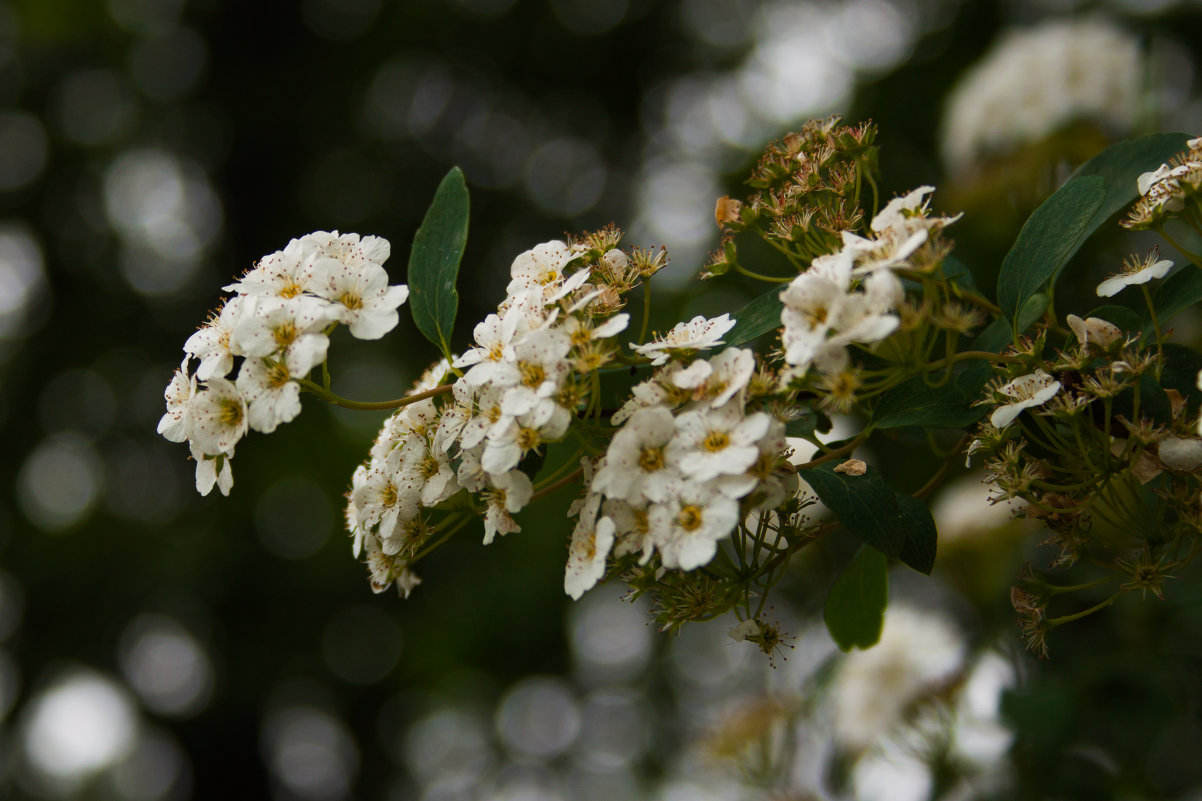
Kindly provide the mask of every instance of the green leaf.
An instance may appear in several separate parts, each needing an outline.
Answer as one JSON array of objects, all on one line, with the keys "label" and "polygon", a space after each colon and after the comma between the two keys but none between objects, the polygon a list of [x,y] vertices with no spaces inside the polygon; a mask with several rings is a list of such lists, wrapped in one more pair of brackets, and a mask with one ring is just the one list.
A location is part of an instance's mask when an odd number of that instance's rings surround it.
[{"label": "green leaf", "polygon": [[982,417],[986,410],[982,407],[972,407],[972,403],[978,399],[980,387],[972,391],[952,380],[940,387],[928,387],[921,375],[893,387],[882,395],[873,413],[873,427],[881,429],[915,426],[927,428],[964,428],[974,423]]},{"label": "green leaf", "polygon": [[1161,384],[1167,389],[1174,389],[1188,400],[1188,409],[1187,414],[1191,417],[1195,416],[1202,400],[1202,394],[1197,385],[1197,377],[1202,368],[1202,354],[1187,346],[1176,343],[1166,343],[1163,347],[1165,363],[1161,376]]},{"label": "green leaf", "polygon": [[1011,340],[1010,324],[1005,317],[998,317],[976,335],[970,346],[970,350],[986,351],[996,353],[1001,351]]},{"label": "green leaf", "polygon": [[785,429],[786,435],[792,437],[812,438],[816,433],[828,433],[831,429],[833,424],[828,415],[817,409],[805,410],[799,417],[787,422]]},{"label": "green leaf", "polygon": [[1003,264],[998,282],[998,302],[1018,333],[1026,329],[1021,323],[1031,317],[1021,314],[1031,296],[1042,292],[1050,296],[1060,272],[1086,239],[1104,223],[1138,197],[1137,178],[1141,173],[1152,170],[1186,147],[1190,135],[1182,133],[1151,134],[1116,144],[1083,164],[1065,184],[1037,209],[1028,220]]},{"label": "green leaf", "polygon": [[449,358],[451,352],[450,341],[458,306],[456,281],[467,238],[469,214],[469,197],[462,171],[454,166],[442,180],[422,223],[414,237],[408,269],[409,301],[415,323],[420,332]]},{"label": "green leaf", "polygon": [[839,648],[846,652],[855,647],[866,649],[878,643],[883,626],[884,614],[888,601],[888,581],[886,557],[875,549],[865,546],[860,549],[835,582],[828,595],[824,609],[824,622]]},{"label": "green leaf", "polygon": [[1015,333],[1021,333],[1020,320],[1029,315],[1028,303],[1034,296],[1050,288],[1068,261],[1091,231],[1090,224],[1106,198],[1106,182],[1100,175],[1086,175],[1073,178],[1048,198],[1027,220],[1002,264],[998,284],[998,303],[1007,317],[1015,323]]},{"label": "green leaf", "polygon": [[935,525],[924,504],[893,490],[872,467],[862,476],[850,476],[834,472],[834,464],[828,462],[817,467],[799,470],[800,477],[808,483],[818,497],[836,516],[842,525],[869,545],[888,556],[900,559],[915,570],[930,573],[935,547]]},{"label": "green leaf", "polygon": [[941,269],[945,278],[963,292],[978,296],[983,296],[975,282],[972,274],[968,267],[954,257],[946,257],[942,263]]},{"label": "green leaf", "polygon": [[[1152,293],[1153,305],[1163,331],[1176,315],[1202,300],[1202,271],[1188,263],[1159,283]],[[1152,333],[1153,326],[1149,318],[1144,328],[1145,333]],[[1146,308],[1143,315],[1147,317]]]},{"label": "green leaf", "polygon": [[1137,180],[1140,174],[1153,170],[1187,147],[1191,135],[1184,133],[1157,133],[1117,143],[1092,158],[1075,171],[1069,181],[1086,176],[1099,176],[1105,181],[1106,198],[1090,222],[1090,232],[1098,228],[1111,217],[1138,198]]},{"label": "green leaf", "polygon": [[737,321],[724,338],[726,346],[741,345],[779,327],[782,307],[779,296],[783,288],[779,287],[769,290],[749,303],[733,315]]},{"label": "green leaf", "polygon": [[899,519],[906,536],[899,557],[903,563],[917,571],[929,575],[933,569],[937,550],[937,531],[932,515],[924,502],[908,494],[898,492],[897,497]]},{"label": "green leaf", "polygon": [[871,466],[863,476],[849,476],[833,472],[834,464],[829,462],[816,467],[799,470],[800,477],[807,482],[821,500],[836,516],[842,525],[865,542],[889,556],[898,557],[906,537],[901,530],[892,525],[898,511],[895,493]]}]

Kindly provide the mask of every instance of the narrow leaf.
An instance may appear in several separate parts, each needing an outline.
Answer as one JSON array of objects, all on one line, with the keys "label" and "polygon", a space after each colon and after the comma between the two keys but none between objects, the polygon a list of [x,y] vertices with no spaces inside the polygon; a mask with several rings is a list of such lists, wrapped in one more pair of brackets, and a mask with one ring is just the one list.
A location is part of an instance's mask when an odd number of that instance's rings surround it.
[{"label": "narrow leaf", "polygon": [[783,287],[776,287],[757,297],[733,315],[737,322],[723,338],[727,346],[741,345],[779,327],[782,307],[779,297]]},{"label": "narrow leaf", "polygon": [[835,582],[828,595],[824,609],[824,622],[839,648],[846,652],[855,647],[866,649],[878,643],[883,626],[884,614],[888,601],[888,581],[886,557],[874,548],[862,546]]},{"label": "narrow leaf", "polygon": [[454,166],[442,180],[422,223],[415,235],[410,256],[408,276],[412,314],[419,331],[449,358],[450,342],[458,305],[456,283],[460,264],[466,243],[469,215],[469,197],[462,171]]}]

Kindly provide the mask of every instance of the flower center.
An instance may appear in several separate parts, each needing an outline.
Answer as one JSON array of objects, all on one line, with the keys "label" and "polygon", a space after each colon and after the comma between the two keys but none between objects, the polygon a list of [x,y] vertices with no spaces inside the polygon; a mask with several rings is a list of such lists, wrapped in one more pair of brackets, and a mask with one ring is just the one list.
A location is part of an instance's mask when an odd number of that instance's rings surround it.
[{"label": "flower center", "polygon": [[294,298],[302,293],[302,287],[293,281],[290,281],[280,288],[277,294],[281,297],[288,299]]},{"label": "flower center", "polygon": [[422,461],[420,465],[419,471],[422,477],[427,480],[437,475],[440,470],[440,463],[434,456],[427,456]]},{"label": "flower center", "polygon": [[277,389],[287,384],[290,379],[290,375],[286,366],[283,363],[277,362],[269,365],[266,374],[266,381],[269,388]]},{"label": "flower center", "polygon": [[220,402],[220,411],[219,418],[222,423],[230,427],[237,427],[241,424],[244,413],[243,405],[238,400],[231,398],[223,398]]},{"label": "flower center", "polygon": [[363,306],[362,298],[356,293],[352,291],[346,291],[339,297],[339,302],[347,308],[353,311],[361,309]]},{"label": "flower center", "polygon": [[664,456],[662,448],[647,447],[642,449],[638,462],[640,468],[647,472],[652,472],[660,470],[664,467]]},{"label": "flower center", "polygon": [[521,379],[521,383],[525,386],[532,389],[538,388],[545,380],[546,376],[545,369],[539,363],[523,362],[519,362],[519,368]]},{"label": "flower center", "polygon": [[272,335],[278,349],[285,349],[297,339],[299,333],[294,321],[288,321],[280,324],[272,329]]},{"label": "flower center", "polygon": [[504,349],[502,344],[498,342],[493,344],[488,350],[487,359],[494,362],[499,361],[504,357]]},{"label": "flower center", "polygon": [[700,508],[695,505],[690,504],[682,507],[677,516],[677,524],[686,531],[693,531],[700,527],[702,523],[702,512]]},{"label": "flower center", "polygon": [[382,505],[386,507],[390,507],[397,503],[399,496],[395,486],[389,482],[382,490],[380,494],[380,500]]},{"label": "flower center", "polygon": [[519,430],[517,441],[519,446],[523,451],[527,451],[536,447],[540,444],[540,437],[537,429],[524,427]]},{"label": "flower center", "polygon": [[723,431],[711,431],[702,443],[704,450],[711,452],[717,452],[726,448],[730,443],[730,438],[727,432]]}]

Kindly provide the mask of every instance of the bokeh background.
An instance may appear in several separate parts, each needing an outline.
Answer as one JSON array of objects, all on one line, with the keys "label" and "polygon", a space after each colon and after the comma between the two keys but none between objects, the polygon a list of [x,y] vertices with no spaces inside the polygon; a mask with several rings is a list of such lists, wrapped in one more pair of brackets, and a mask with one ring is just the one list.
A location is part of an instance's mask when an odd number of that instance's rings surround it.
[{"label": "bokeh background", "polygon": [[[423,583],[409,600],[373,595],[341,529],[342,496],[382,417],[308,405],[298,421],[240,445],[231,497],[197,497],[185,450],[153,434],[182,343],[218,302],[221,285],[296,235],[335,228],[390,238],[392,280],[403,281],[409,241],[441,175],[460,164],[472,191],[472,225],[462,273],[459,343],[502,295],[513,256],[539,242],[615,221],[633,243],[670,248],[657,323],[740,307],[756,290],[735,280],[701,285],[693,277],[717,241],[713,200],[732,192],[765,141],[831,112],[879,123],[885,194],[932,182],[940,210],[969,212],[951,233],[984,288],[1025,216],[1076,165],[1111,141],[1153,130],[1202,131],[1202,6],[1163,0],[960,2],[953,0],[302,0],[290,4],[202,0],[3,0],[0,4],[0,787],[0,797],[137,801],[197,799],[382,799],[1073,798],[1202,798],[1202,597],[1182,580],[1164,602],[1127,603],[1056,635],[1050,662],[1022,655],[1005,594],[1024,557],[1045,562],[1036,534],[981,514],[983,491],[972,473],[940,501],[942,559],[935,580],[897,573],[885,643],[842,662],[821,630],[820,605],[832,572],[812,563],[778,597],[774,615],[795,639],[774,661],[728,637],[723,620],[665,637],[612,585],[571,604],[562,593],[568,495],[520,519],[524,530],[483,549],[470,529],[422,564]],[[397,397],[435,355],[405,319],[379,344],[336,339],[330,352],[336,390],[360,400]],[[1104,242],[1081,270],[1101,275],[1118,263]],[[893,472],[906,470],[901,448],[886,451]],[[1011,54],[977,70],[1001,46]]]}]

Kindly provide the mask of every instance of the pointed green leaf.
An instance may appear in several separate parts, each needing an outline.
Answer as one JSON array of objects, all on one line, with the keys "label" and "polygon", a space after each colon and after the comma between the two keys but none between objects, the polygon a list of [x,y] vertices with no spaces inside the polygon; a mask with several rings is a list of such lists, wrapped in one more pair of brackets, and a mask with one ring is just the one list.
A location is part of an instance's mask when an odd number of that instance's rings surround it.
[{"label": "pointed green leaf", "polygon": [[846,652],[855,647],[866,649],[878,643],[883,626],[884,614],[888,601],[888,581],[886,557],[876,549],[863,545],[835,582],[828,595],[824,609],[824,622],[839,648]]},{"label": "pointed green leaf", "polygon": [[422,223],[415,235],[411,250],[408,273],[409,301],[415,323],[420,332],[440,349],[445,356],[450,357],[450,342],[458,305],[456,281],[466,242],[469,216],[469,197],[462,171],[454,166],[442,180]]},{"label": "pointed green leaf", "polygon": [[782,305],[779,298],[782,288],[776,287],[766,292],[749,303],[733,315],[737,322],[724,337],[725,345],[732,346],[744,344],[780,326]]},{"label": "pointed green leaf", "polygon": [[1092,230],[1089,225],[1106,198],[1105,180],[1099,176],[1088,175],[1072,179],[1049,197],[1027,220],[1002,265],[998,283],[998,303],[1007,317],[1015,323],[1015,332],[1025,330],[1017,325],[1029,316],[1028,304],[1033,297],[1048,290],[1073,254]]}]

